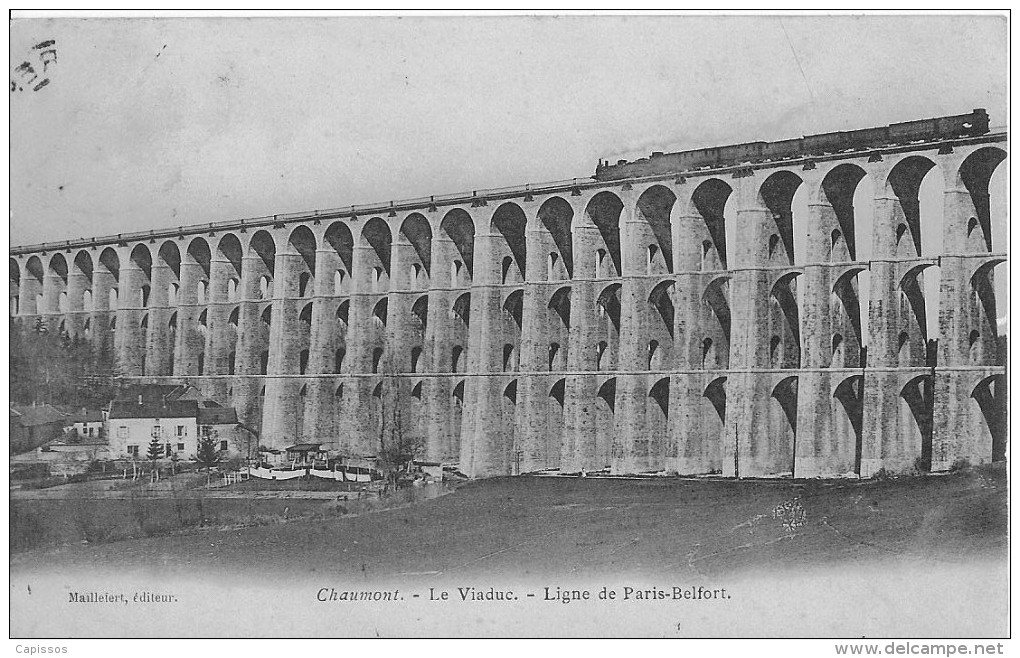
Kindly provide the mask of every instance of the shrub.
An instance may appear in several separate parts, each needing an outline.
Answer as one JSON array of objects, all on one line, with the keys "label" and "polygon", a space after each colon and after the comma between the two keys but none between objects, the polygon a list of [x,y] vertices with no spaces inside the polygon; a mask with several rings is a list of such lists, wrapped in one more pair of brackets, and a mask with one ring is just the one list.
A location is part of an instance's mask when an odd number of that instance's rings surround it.
[{"label": "shrub", "polygon": [[961,472],[969,470],[971,467],[970,461],[966,458],[958,458],[953,462],[949,468],[949,472]]}]

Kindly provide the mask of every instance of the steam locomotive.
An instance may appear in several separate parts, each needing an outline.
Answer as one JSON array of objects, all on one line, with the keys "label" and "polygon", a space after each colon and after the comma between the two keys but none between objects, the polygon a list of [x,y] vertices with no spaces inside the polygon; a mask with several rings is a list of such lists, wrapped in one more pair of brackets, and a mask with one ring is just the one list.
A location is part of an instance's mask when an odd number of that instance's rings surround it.
[{"label": "steam locomotive", "polygon": [[755,142],[669,153],[653,152],[650,157],[630,162],[621,159],[615,164],[599,161],[594,177],[597,181],[605,181],[668,174],[684,171],[748,163],[775,161],[798,156],[812,156],[922,141],[929,141],[982,135],[989,131],[989,118],[985,109],[979,108],[968,114],[897,123],[886,126],[843,132],[833,132],[774,142]]}]

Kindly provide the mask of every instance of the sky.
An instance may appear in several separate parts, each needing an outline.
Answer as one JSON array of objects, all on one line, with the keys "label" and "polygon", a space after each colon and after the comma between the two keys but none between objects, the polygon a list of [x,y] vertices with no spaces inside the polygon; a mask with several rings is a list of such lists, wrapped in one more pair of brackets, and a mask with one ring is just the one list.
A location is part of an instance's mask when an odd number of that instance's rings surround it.
[{"label": "sky", "polygon": [[[11,243],[17,245],[343,206],[591,175],[599,158],[639,157],[647,153],[858,128],[987,108],[995,126],[1006,124],[1007,22],[997,16],[576,17],[243,19],[15,19],[11,24],[11,78],[20,85],[27,77],[13,70],[22,60],[33,63],[40,78],[11,93]],[[53,39],[57,57],[42,73],[36,44]]]}]

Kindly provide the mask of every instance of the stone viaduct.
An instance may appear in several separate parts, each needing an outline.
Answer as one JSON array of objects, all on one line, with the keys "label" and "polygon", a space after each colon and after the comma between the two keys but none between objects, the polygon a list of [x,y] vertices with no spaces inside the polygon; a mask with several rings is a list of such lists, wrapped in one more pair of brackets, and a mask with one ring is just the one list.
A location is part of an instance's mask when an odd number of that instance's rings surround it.
[{"label": "stone viaduct", "polygon": [[[38,322],[114,347],[123,377],[131,381],[192,383],[217,400],[233,405],[269,447],[316,441],[348,455],[375,455],[386,442],[416,441],[428,459],[455,464],[474,478],[540,470],[707,473],[741,477],[818,476],[949,468],[959,458],[978,463],[1002,459],[1006,444],[1004,343],[999,334],[993,270],[1007,255],[992,249],[989,179],[1006,156],[1006,134],[992,134],[611,182],[587,179],[14,248],[9,262],[12,322]],[[942,253],[922,254],[921,181],[929,175],[943,178]],[[930,335],[922,272],[938,276],[938,335]],[[867,176],[872,182],[870,235],[855,218],[855,191]],[[806,214],[792,211],[797,191],[807,195]],[[795,245],[795,222],[806,237]]]}]

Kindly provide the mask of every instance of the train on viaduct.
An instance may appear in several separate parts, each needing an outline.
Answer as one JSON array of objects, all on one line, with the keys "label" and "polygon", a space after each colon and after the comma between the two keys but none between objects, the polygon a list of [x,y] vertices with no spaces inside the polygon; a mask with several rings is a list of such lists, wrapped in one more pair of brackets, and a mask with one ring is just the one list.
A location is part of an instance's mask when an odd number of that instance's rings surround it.
[{"label": "train on viaduct", "polygon": [[[11,248],[10,311],[12,322],[36,323],[111,346],[125,382],[191,383],[237,412],[269,448],[313,442],[344,455],[370,456],[391,445],[415,446],[421,458],[457,466],[471,477],[505,476],[538,471],[707,474],[735,477],[860,477],[1002,460],[1007,449],[1005,352],[994,274],[1008,257],[993,235],[995,201],[988,184],[1007,156],[1007,133],[988,130],[987,114],[977,112],[923,123],[924,130],[871,129],[821,140],[787,140],[778,151],[763,143],[672,154],[600,168],[591,178]],[[918,199],[923,182],[934,176],[941,190],[935,214]]]}]

